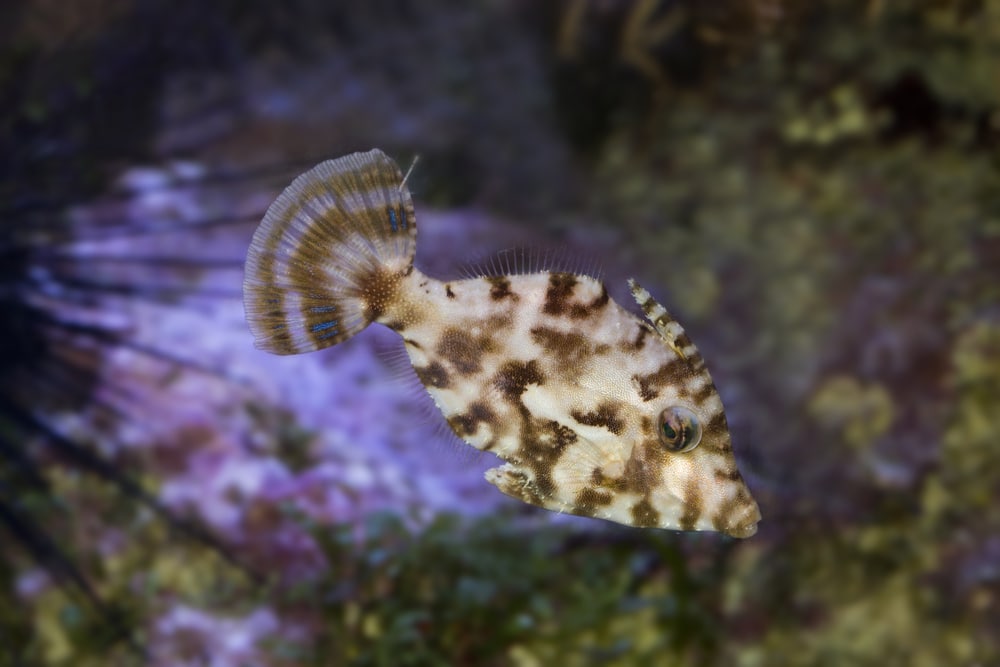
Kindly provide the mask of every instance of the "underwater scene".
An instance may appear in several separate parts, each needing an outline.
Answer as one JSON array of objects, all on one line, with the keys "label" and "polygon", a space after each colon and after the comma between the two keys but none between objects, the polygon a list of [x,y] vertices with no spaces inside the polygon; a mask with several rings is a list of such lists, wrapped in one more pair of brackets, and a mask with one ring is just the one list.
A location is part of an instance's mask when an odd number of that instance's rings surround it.
[{"label": "underwater scene", "polygon": [[[1000,3],[995,0],[552,0],[294,0],[272,3],[231,0],[12,0],[0,11],[0,667],[137,665],[234,667],[359,666],[1000,666]],[[395,207],[383,223],[418,233],[414,266],[462,304],[462,285],[489,283],[482,296],[558,322],[558,329],[531,328],[540,363],[481,381],[494,388],[460,415],[446,407],[458,376],[501,348],[516,357],[530,345],[465,304],[432,356],[380,305],[355,332],[328,317],[290,344],[271,305],[308,304],[330,277],[288,260],[297,294],[244,291],[244,272],[285,285],[254,234],[278,194],[317,163],[378,148],[365,162],[339,162],[350,185],[370,167]],[[684,500],[676,515],[634,494],[634,454],[647,445],[629,438],[634,400],[605,388],[617,400],[571,411],[607,334],[587,312],[607,304],[626,309],[657,348],[711,372],[686,389],[663,373],[635,376],[640,396],[701,394],[726,409],[713,420],[683,407],[661,413],[657,428],[674,444],[657,479]],[[617,481],[599,468],[562,500],[569,474],[558,461],[522,460],[483,439],[489,423],[514,448],[555,438],[573,466],[591,460],[577,445],[602,435],[623,452]],[[555,384],[568,403],[539,421],[528,398]],[[739,487],[710,517],[708,497],[724,482]],[[427,321],[430,306],[408,301],[407,323]],[[697,469],[711,450],[729,467]],[[343,244],[376,248],[343,232]]]}]

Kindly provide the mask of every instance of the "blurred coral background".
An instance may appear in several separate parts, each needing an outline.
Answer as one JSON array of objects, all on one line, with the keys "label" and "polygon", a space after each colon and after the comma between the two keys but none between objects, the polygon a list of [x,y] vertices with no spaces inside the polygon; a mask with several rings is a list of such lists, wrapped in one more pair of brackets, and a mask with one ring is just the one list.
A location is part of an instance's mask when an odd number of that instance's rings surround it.
[{"label": "blurred coral background", "polygon": [[[0,665],[826,665],[1000,665],[1000,3],[993,0],[723,0],[707,3],[660,0],[409,0],[250,2],[231,0],[19,0],[0,9]],[[503,497],[481,477],[494,460],[456,442],[408,370],[391,333],[376,327],[332,350],[283,359],[255,351],[241,311],[242,262],[255,224],[279,189],[316,161],[379,146],[405,167],[420,156],[409,182],[418,207],[418,266],[438,277],[454,276],[511,248],[555,249],[581,266],[599,266],[615,299],[628,303],[623,279],[634,275],[676,313],[704,352],[726,405],[738,460],[765,518],[750,540],[630,528],[543,512]]]}]

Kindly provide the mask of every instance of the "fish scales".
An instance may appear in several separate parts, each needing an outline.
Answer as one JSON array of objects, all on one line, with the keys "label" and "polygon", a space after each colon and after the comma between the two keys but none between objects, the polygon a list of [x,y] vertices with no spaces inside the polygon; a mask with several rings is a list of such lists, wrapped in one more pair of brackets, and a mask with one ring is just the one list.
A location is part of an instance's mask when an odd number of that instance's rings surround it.
[{"label": "fish scales", "polygon": [[761,515],[736,465],[723,406],[700,354],[681,327],[645,289],[630,280],[630,291],[647,319],[641,319],[612,300],[602,282],[585,275],[554,271],[441,281],[424,274],[413,265],[417,219],[399,167],[379,150],[324,162],[295,180],[273,203],[256,232],[248,254],[244,287],[247,320],[260,348],[279,354],[308,352],[344,341],[374,321],[400,334],[413,367],[452,430],[470,446],[493,453],[506,463],[486,472],[486,479],[507,495],[546,509],[615,521],[627,525],[685,530],[716,530],[738,538],[753,535]]}]

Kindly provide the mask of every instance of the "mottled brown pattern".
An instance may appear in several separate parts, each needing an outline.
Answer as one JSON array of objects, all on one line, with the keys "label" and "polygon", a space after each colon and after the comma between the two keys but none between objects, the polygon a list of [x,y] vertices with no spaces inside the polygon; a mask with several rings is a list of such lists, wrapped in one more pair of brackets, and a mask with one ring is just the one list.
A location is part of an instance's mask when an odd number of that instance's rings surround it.
[{"label": "mottled brown pattern", "polygon": [[725,481],[734,482],[742,480],[741,473],[734,467],[727,469],[715,469],[714,474],[715,478],[721,481]]},{"label": "mottled brown pattern", "polygon": [[684,510],[679,520],[679,526],[684,530],[693,530],[703,512],[703,501],[699,487],[696,479],[692,478],[685,486],[684,495]]},{"label": "mottled brown pattern", "polygon": [[633,379],[637,384],[640,397],[644,402],[648,402],[656,398],[659,394],[659,390],[655,388],[642,376],[634,375]]},{"label": "mottled brown pattern", "polygon": [[571,319],[584,319],[598,314],[609,303],[609,295],[605,286],[601,284],[601,293],[590,302],[586,304],[574,303],[570,306],[569,312]]},{"label": "mottled brown pattern", "polygon": [[698,447],[706,451],[728,456],[731,454],[731,443],[728,435],[721,437],[714,438],[706,435],[703,429],[703,434],[702,439]]},{"label": "mottled brown pattern", "polygon": [[575,287],[578,281],[574,275],[566,273],[552,273],[549,278],[549,285],[547,290],[543,307],[543,313],[550,315],[560,315],[566,312]]},{"label": "mottled brown pattern", "polygon": [[591,302],[590,307],[593,310],[599,310],[607,306],[610,301],[610,297],[606,287],[602,282],[601,287],[601,293]]},{"label": "mottled brown pattern", "polygon": [[455,433],[461,437],[466,437],[475,434],[480,424],[483,423],[489,424],[496,423],[498,418],[495,412],[487,405],[479,400],[469,405],[468,409],[465,413],[451,416],[448,420],[449,425]]},{"label": "mottled brown pattern", "polygon": [[456,327],[445,329],[436,348],[437,354],[448,361],[455,369],[459,373],[466,376],[472,375],[482,370],[482,355],[496,348],[496,344],[489,335],[475,336],[465,329]]},{"label": "mottled brown pattern", "polygon": [[522,420],[520,436],[521,445],[518,451],[518,462],[531,469],[539,492],[545,497],[551,496],[556,489],[552,476],[552,470],[559,459],[570,445],[577,441],[577,433],[555,421],[535,419],[527,410],[522,407],[521,414]]},{"label": "mottled brown pattern", "polygon": [[566,332],[547,327],[535,327],[530,330],[532,340],[546,351],[557,357],[563,365],[569,365],[588,355],[590,351],[590,345],[586,337],[576,332]]},{"label": "mottled brown pattern", "polygon": [[602,427],[606,429],[615,435],[620,435],[624,427],[624,421],[619,417],[620,408],[618,404],[606,401],[598,405],[597,409],[587,412],[583,412],[579,410],[575,410],[571,411],[571,416],[579,423],[584,425]]},{"label": "mottled brown pattern", "polygon": [[745,526],[740,524],[731,525],[731,519],[738,514],[741,508],[746,507],[749,503],[753,502],[748,493],[743,488],[739,488],[734,495],[720,504],[716,512],[711,518],[713,528],[721,532],[728,532],[734,528],[745,528]]},{"label": "mottled brown pattern", "polygon": [[452,299],[456,298],[456,296],[450,284],[446,284],[445,287],[446,298]]},{"label": "mottled brown pattern", "polygon": [[664,471],[669,464],[668,454],[664,453],[658,439],[647,439],[636,444],[629,459],[626,463],[622,481],[626,488],[641,495],[646,495],[662,481]]},{"label": "mottled brown pattern", "polygon": [[541,370],[540,366],[536,360],[525,361],[505,361],[492,379],[492,385],[496,387],[508,401],[518,401],[529,384],[542,385],[545,381],[545,377]]},{"label": "mottled brown pattern", "polygon": [[606,506],[611,503],[614,497],[612,493],[607,491],[589,487],[585,487],[577,495],[573,502],[574,507],[573,512],[580,514],[591,515],[600,507]]},{"label": "mottled brown pattern", "polygon": [[369,271],[358,283],[363,285],[362,297],[364,301],[364,314],[367,319],[374,320],[382,316],[395,299],[401,277],[398,273],[394,274],[379,268]]},{"label": "mottled brown pattern", "polygon": [[646,326],[639,324],[636,336],[633,340],[627,340],[621,343],[620,344],[620,348],[624,351],[632,353],[642,350],[645,346],[646,338],[650,332]]},{"label": "mottled brown pattern", "polygon": [[[485,331],[494,333],[507,331],[513,326],[513,317],[509,309],[493,314],[486,318],[483,328]],[[496,341],[490,334],[486,334],[483,339],[486,346],[485,350],[491,352],[497,351],[500,348]]]},{"label": "mottled brown pattern", "polygon": [[518,295],[511,291],[511,287],[510,280],[504,276],[488,276],[483,279],[491,284],[490,295],[493,300],[498,301],[508,298],[514,300],[518,300]]},{"label": "mottled brown pattern", "polygon": [[716,389],[713,383],[709,381],[705,383],[703,387],[693,394],[691,398],[695,404],[700,406],[714,394],[716,393]]},{"label": "mottled brown pattern", "polygon": [[418,377],[425,386],[430,386],[442,389],[447,388],[451,386],[451,379],[447,370],[442,364],[437,361],[433,361],[425,366],[415,368]]},{"label": "mottled brown pattern", "polygon": [[648,500],[644,498],[635,504],[631,509],[632,518],[635,525],[643,527],[655,527],[659,525],[660,519],[660,513],[652,506]]},{"label": "mottled brown pattern", "polygon": [[597,467],[591,472],[591,484],[596,487],[609,491],[613,493],[624,490],[628,487],[623,478],[615,478],[606,476],[601,468]]},{"label": "mottled brown pattern", "polygon": [[684,385],[684,364],[679,360],[672,360],[660,366],[657,370],[650,374],[633,376],[633,380],[637,383],[640,396],[645,403],[658,397],[663,388],[674,385],[680,393]]},{"label": "mottled brown pattern", "polygon": [[720,411],[712,416],[707,423],[703,424],[703,435],[719,438],[725,437],[728,432],[728,427],[725,414]]}]

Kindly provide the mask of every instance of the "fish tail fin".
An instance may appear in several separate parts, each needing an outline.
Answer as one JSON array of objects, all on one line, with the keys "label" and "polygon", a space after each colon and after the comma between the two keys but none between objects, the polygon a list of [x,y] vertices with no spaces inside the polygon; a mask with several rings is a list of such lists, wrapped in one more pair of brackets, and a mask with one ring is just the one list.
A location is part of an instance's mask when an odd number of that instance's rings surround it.
[{"label": "fish tail fin", "polygon": [[246,317],[258,348],[277,354],[296,354],[325,348],[345,340],[362,330],[378,316],[377,301],[386,298],[379,287],[412,270],[416,236],[415,215],[410,195],[397,164],[378,149],[326,161],[297,177],[272,203],[253,236],[246,260],[243,289]]}]

